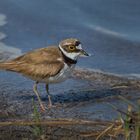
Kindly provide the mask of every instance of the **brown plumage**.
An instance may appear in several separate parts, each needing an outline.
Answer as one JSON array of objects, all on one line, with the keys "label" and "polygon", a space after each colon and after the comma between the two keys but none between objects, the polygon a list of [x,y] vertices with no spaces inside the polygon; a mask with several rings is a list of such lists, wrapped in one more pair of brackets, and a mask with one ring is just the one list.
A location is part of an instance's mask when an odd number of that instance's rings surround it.
[{"label": "brown plumage", "polygon": [[84,55],[88,56],[88,55],[81,47],[81,42],[76,39],[68,39],[64,40],[59,43],[59,47],[55,46],[52,46],[45,48],[34,50],[14,59],[6,62],[0,63],[0,70],[4,70],[16,72],[21,74],[37,82],[34,85],[33,89],[38,99],[42,110],[46,110],[42,103],[39,94],[37,90],[37,84],[41,82],[42,82],[46,84],[46,89],[48,96],[49,101],[49,105],[51,108],[52,104],[49,92],[48,85],[50,83],[54,83],[64,81],[70,74],[74,67],[77,62],[78,57]]},{"label": "brown plumage", "polygon": [[60,72],[60,70],[64,67],[64,63],[61,61],[57,60],[58,58],[62,58],[62,55],[58,48],[59,47],[49,47],[47,48],[43,48],[32,51],[25,54],[13,60],[7,62],[1,63],[0,64],[0,69],[9,70],[7,71],[12,71],[20,73],[25,76],[28,77],[29,77],[33,80],[37,81],[37,79],[46,78],[52,77],[53,76]]}]

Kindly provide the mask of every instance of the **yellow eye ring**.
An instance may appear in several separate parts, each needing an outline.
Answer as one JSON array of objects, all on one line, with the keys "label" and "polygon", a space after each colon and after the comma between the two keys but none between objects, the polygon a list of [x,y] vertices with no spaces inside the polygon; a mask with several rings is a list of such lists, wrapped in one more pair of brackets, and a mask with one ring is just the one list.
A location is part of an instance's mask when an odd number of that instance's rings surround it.
[{"label": "yellow eye ring", "polygon": [[73,46],[69,46],[69,50],[75,50],[75,47]]}]

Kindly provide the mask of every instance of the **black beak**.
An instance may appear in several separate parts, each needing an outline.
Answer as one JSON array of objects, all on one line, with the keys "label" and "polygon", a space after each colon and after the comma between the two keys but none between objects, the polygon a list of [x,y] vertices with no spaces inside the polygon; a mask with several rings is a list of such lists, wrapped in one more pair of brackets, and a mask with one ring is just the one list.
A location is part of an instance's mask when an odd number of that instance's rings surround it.
[{"label": "black beak", "polygon": [[84,56],[90,56],[88,53],[83,50],[81,50],[81,55]]}]

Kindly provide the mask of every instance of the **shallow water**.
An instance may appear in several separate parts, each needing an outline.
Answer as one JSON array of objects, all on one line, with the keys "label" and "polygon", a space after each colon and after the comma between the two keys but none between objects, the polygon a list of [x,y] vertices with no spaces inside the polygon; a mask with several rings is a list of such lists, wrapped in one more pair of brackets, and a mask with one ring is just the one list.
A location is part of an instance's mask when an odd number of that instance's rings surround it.
[{"label": "shallow water", "polygon": [[[135,1],[127,0],[88,0],[84,1],[80,0],[72,0],[68,1],[64,0],[50,0],[6,0],[4,1],[0,1],[0,61],[4,61],[15,57],[33,49],[44,47],[48,45],[56,44],[64,38],[73,37],[79,38],[83,44],[83,47],[93,56],[86,58],[81,58],[77,65],[80,67],[87,68],[91,70],[91,71],[86,71],[81,74],[81,78],[76,80],[70,79],[63,83],[50,86],[50,93],[52,94],[53,102],[56,104],[62,103],[60,108],[56,109],[48,110],[41,116],[44,118],[57,118],[95,119],[101,119],[112,120],[118,118],[118,112],[117,112],[107,104],[108,102],[123,110],[126,110],[127,106],[126,104],[117,98],[120,94],[127,97],[135,102],[139,97],[139,82],[113,76],[118,74],[125,75],[130,75],[136,77],[140,77],[140,62],[139,64],[140,56],[139,54],[140,50],[140,12],[140,1],[136,0]],[[19,118],[32,118],[33,108],[32,98],[34,98],[37,105],[38,105],[37,99],[32,90],[33,81],[30,80],[15,73],[9,72],[4,72],[0,71],[0,113],[5,114],[0,116],[0,119],[14,119],[15,115]],[[23,128],[16,128],[16,134],[13,128],[14,133],[13,134],[6,129],[6,136],[11,138],[11,134],[15,136],[20,133],[23,137]],[[39,88],[43,102],[47,106],[47,100],[43,84]],[[111,88],[114,84],[123,86],[119,89]],[[114,73],[114,75],[110,75],[109,73]],[[60,133],[64,132],[59,129]],[[94,69],[98,69],[96,71],[92,71]],[[7,116],[10,112],[11,116]]]},{"label": "shallow water", "polygon": [[[1,32],[8,36],[2,39],[0,43],[5,43],[4,45],[6,45],[18,48],[16,53],[16,48],[13,52],[12,49],[5,47],[5,50],[7,50],[18,55],[21,53],[18,49],[20,49],[23,53],[31,50],[49,45],[56,44],[62,39],[70,37],[75,37],[80,39],[83,44],[83,46],[92,56],[88,58],[81,58],[78,64],[78,66],[86,68],[97,69],[108,72],[120,74],[131,74],[135,76],[139,76],[140,70],[140,66],[139,62],[140,58],[139,51],[140,53],[140,25],[140,12],[139,8],[140,2],[138,1],[124,0],[125,1],[117,0],[108,0],[107,2],[102,0],[91,0],[85,1],[75,0],[67,1],[63,0],[59,1],[51,0],[53,1],[41,0],[40,1],[34,0],[23,0],[9,0],[5,1],[0,1],[0,13],[8,18],[0,20],[0,23],[4,26],[0,26],[0,32]],[[72,84],[74,82],[70,79],[69,82],[63,83],[64,87],[67,85],[67,88],[71,87],[68,85],[77,85],[81,82]],[[7,73],[4,78],[2,73],[1,73],[0,78],[6,79]],[[11,78],[15,77],[15,74],[10,74]],[[1,56],[7,58],[7,54]],[[0,46],[2,49],[3,45]],[[18,81],[18,77],[16,74],[17,79]]]}]

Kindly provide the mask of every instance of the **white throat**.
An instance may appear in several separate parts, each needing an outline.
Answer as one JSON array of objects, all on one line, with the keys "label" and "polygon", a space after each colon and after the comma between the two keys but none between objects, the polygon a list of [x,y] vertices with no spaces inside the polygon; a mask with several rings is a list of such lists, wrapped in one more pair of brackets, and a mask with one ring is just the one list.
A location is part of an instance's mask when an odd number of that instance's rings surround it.
[{"label": "white throat", "polygon": [[73,60],[77,60],[80,55],[80,53],[73,53],[75,52],[70,53],[66,52],[61,46],[60,44],[59,46],[60,50],[62,51],[64,55]]}]

